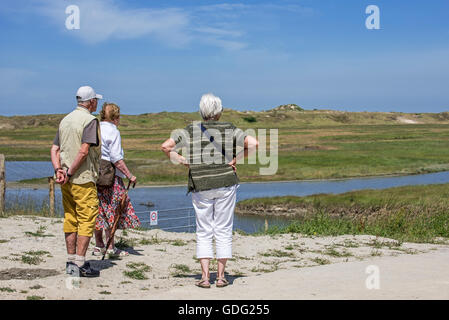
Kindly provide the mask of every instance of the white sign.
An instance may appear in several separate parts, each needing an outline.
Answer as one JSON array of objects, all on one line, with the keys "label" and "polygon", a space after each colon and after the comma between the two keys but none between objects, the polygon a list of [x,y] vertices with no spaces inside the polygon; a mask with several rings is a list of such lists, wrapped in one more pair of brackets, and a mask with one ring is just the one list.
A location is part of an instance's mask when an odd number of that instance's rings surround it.
[{"label": "white sign", "polygon": [[158,223],[158,212],[156,211],[151,211],[150,214],[150,225],[157,225]]}]

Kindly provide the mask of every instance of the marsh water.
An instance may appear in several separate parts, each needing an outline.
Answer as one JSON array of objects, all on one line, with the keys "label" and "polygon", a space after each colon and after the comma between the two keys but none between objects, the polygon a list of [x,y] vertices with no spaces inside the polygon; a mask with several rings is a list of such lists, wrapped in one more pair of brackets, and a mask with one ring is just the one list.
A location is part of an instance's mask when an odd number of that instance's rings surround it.
[{"label": "marsh water", "polygon": [[[449,172],[434,173],[417,175],[330,180],[253,183],[242,183],[238,189],[237,196],[237,201],[251,198],[292,195],[301,196],[324,193],[342,193],[350,191],[368,189],[382,189],[408,185],[439,184],[449,182]],[[131,189],[129,194],[138,216],[142,221],[144,227],[150,227],[150,211],[158,211],[158,223],[156,227],[169,231],[184,232],[194,232],[195,218],[190,195],[186,195],[186,186],[171,186],[169,187],[144,187]],[[32,208],[36,210],[48,204],[48,189],[18,188],[9,188],[6,192],[6,208],[11,209],[23,207]],[[6,180],[10,182],[51,176],[53,172],[51,162],[6,162]],[[266,218],[269,225],[285,225],[289,223],[288,219],[269,217],[245,216],[235,215],[234,228],[250,233],[256,232],[263,229]],[[56,187],[56,209],[59,215],[63,214],[60,188]]]}]

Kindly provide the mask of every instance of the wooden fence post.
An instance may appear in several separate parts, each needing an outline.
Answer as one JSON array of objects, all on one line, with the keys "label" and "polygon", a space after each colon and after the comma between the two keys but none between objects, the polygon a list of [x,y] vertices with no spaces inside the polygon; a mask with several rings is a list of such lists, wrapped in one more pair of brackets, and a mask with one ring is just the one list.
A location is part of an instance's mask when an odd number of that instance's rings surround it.
[{"label": "wooden fence post", "polygon": [[3,154],[0,154],[0,214],[3,214],[5,210],[5,192],[6,188],[5,173],[5,158]]},{"label": "wooden fence post", "polygon": [[49,210],[50,216],[54,217],[55,215],[55,181],[53,177],[48,177],[49,189]]}]

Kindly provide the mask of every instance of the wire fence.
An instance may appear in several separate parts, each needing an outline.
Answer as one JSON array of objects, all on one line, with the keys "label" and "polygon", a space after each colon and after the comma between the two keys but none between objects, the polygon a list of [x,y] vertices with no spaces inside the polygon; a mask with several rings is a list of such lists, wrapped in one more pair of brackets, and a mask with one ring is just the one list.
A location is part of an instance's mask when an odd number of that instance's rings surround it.
[{"label": "wire fence", "polygon": [[53,167],[50,161],[41,161],[37,162],[25,161],[5,161],[5,177],[7,182],[41,178],[51,177],[54,174]]},{"label": "wire fence", "polygon": [[[195,232],[196,228],[195,217],[195,212],[193,207],[181,207],[169,209],[136,211],[136,213],[139,217],[143,227],[150,229],[160,229],[166,231],[191,232]],[[22,161],[18,162],[5,162],[5,181],[18,181],[22,180],[49,177],[53,175],[53,168],[51,162],[35,162]],[[44,208],[51,207],[51,215],[53,215],[61,210],[60,206],[55,205],[55,190],[53,181],[53,185],[49,183],[50,188],[50,204],[44,190],[35,190],[32,195],[28,195],[28,201],[24,201],[24,195],[17,190],[9,196],[10,203],[7,207],[8,210],[20,211],[21,209],[26,210],[39,210],[34,207]],[[1,201],[4,207],[5,201]],[[144,219],[148,217],[151,219]]]},{"label": "wire fence", "polygon": [[[193,207],[183,207],[181,208],[174,208],[170,209],[154,210],[136,211],[135,213],[141,216],[145,214],[149,214],[150,219],[148,220],[142,219],[140,220],[142,224],[146,224],[145,228],[154,229],[160,229],[166,231],[172,230],[187,229],[187,232],[195,232],[196,226],[195,219],[195,212]],[[177,216],[171,217],[166,214],[174,213],[172,212],[176,212]],[[177,214],[182,213],[181,216]]]}]

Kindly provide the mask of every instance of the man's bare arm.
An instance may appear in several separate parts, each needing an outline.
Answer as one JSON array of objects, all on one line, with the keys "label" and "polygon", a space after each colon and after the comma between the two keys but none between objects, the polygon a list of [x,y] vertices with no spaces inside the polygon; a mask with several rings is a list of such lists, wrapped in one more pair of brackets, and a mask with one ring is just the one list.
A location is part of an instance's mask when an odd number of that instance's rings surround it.
[{"label": "man's bare arm", "polygon": [[60,159],[60,147],[56,145],[52,145],[50,153],[51,153],[51,159],[53,166],[55,170],[59,168],[61,168]]},{"label": "man's bare arm", "polygon": [[52,164],[55,170],[56,178],[56,183],[60,183],[59,184],[64,182],[65,177],[62,167],[61,169],[60,158],[60,147],[56,145],[52,145],[51,150],[51,158]]}]

